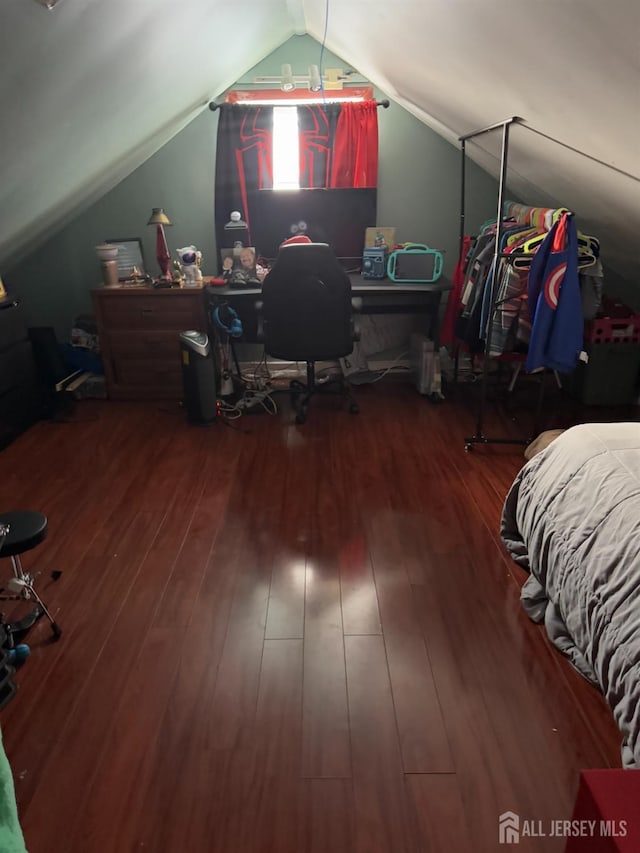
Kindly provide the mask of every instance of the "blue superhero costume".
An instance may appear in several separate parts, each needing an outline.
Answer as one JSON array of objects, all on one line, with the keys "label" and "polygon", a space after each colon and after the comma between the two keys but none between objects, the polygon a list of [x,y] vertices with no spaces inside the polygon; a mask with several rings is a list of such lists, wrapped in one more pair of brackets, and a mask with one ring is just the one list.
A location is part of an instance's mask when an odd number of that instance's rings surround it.
[{"label": "blue superhero costume", "polygon": [[572,215],[565,213],[553,226],[533,258],[529,272],[528,291],[529,310],[532,318],[532,327],[526,366],[527,372],[543,367],[567,373],[572,372],[577,365],[583,346],[583,336],[584,322],[578,270],[578,252],[577,231]]}]

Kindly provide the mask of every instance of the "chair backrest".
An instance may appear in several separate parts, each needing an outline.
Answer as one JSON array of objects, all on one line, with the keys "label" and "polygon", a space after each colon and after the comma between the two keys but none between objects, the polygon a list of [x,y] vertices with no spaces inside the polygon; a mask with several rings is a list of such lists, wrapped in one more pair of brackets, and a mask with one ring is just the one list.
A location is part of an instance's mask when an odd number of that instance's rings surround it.
[{"label": "chair backrest", "polygon": [[272,269],[263,282],[262,290],[265,348],[268,355],[287,360],[313,361],[338,358],[350,354],[353,348],[351,281],[327,243],[287,244],[281,248]]}]

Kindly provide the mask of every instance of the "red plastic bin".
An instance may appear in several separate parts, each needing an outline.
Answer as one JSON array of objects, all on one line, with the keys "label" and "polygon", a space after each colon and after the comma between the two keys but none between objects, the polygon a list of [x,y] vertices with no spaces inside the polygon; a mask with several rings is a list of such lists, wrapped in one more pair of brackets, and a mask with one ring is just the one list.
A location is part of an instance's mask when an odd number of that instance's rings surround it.
[{"label": "red plastic bin", "polygon": [[603,316],[595,318],[585,324],[585,340],[591,343],[640,343],[640,314],[635,312],[619,300],[605,297],[603,301]]}]

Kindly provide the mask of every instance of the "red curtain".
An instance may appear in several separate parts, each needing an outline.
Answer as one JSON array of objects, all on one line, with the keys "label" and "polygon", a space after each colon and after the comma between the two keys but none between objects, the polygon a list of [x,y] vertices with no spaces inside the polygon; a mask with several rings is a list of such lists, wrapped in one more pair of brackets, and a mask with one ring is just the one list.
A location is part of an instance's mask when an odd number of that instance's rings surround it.
[{"label": "red curtain", "polygon": [[378,162],[378,131],[377,108],[375,101],[342,103],[338,119],[333,148],[330,187],[364,188],[377,186]]}]

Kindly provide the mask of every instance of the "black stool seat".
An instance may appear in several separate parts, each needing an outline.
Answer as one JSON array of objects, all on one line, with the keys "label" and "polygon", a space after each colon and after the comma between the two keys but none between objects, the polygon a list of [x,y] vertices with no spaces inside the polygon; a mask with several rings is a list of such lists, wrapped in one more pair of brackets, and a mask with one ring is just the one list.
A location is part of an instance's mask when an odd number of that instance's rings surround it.
[{"label": "black stool seat", "polygon": [[47,531],[47,517],[39,512],[27,511],[14,511],[16,512],[0,513],[0,524],[9,525],[10,529],[0,547],[0,558],[9,557],[21,554],[35,547],[45,539]]}]

